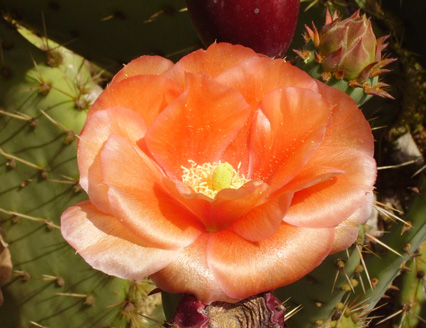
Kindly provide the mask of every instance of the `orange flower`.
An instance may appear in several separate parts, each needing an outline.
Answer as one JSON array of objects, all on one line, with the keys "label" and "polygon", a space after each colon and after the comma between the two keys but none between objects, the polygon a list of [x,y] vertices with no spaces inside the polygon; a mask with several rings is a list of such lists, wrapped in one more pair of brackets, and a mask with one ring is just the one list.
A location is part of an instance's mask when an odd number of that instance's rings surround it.
[{"label": "orange flower", "polygon": [[315,268],[328,254],[347,248],[356,238],[358,224],[366,221],[372,202],[372,191],[376,175],[376,166],[373,157],[373,140],[369,125],[355,103],[344,93],[322,84],[283,60],[264,57],[245,47],[221,43],[187,55],[176,64],[157,56],[143,56],[131,62],[118,73],[90,110],[86,124],[79,138],[78,159],[81,186],[88,192],[89,199],[67,209],[62,216],[62,235],[91,266],[106,273],[127,279],[138,279],[150,275],[160,288],[170,292],[193,293],[204,303],[216,301],[235,301],[294,282]]}]

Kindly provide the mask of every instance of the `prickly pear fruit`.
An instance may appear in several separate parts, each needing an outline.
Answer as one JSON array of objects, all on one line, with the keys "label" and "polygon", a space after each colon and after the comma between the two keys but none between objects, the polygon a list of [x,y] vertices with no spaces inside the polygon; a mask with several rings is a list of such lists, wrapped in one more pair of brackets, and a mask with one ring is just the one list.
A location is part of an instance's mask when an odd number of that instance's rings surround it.
[{"label": "prickly pear fruit", "polygon": [[248,0],[187,0],[188,11],[200,37],[207,46],[215,41],[241,44],[249,47],[260,53],[273,57],[279,57],[283,56],[289,45],[292,39],[296,25],[299,7],[299,0],[278,0],[270,1]]}]

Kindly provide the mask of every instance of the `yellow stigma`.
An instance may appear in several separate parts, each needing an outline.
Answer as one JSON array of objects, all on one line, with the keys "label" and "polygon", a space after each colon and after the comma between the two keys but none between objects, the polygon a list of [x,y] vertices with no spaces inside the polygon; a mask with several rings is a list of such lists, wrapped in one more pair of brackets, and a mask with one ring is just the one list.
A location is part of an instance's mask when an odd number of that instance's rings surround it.
[{"label": "yellow stigma", "polygon": [[201,165],[196,164],[193,160],[188,160],[191,166],[188,168],[182,166],[183,171],[182,182],[190,186],[195,192],[203,194],[213,199],[219,191],[226,188],[238,189],[250,180],[245,178],[245,176],[233,168],[231,164],[218,162],[209,163],[205,163]]}]

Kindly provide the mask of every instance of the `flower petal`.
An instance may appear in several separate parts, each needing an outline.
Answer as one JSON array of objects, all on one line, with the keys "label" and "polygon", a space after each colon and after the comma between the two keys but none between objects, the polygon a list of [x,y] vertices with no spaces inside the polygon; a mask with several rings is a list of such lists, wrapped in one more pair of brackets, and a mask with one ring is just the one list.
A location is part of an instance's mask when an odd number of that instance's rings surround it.
[{"label": "flower petal", "polygon": [[226,150],[222,157],[224,161],[226,161],[235,166],[241,163],[240,170],[244,173],[248,171],[248,161],[244,160],[249,157],[250,145],[249,141],[254,112],[259,108],[259,104],[268,93],[274,90],[288,87],[292,87],[308,89],[314,91],[318,89],[317,85],[308,74],[279,59],[274,60],[264,57],[250,58],[220,75],[215,79],[221,84],[237,89],[241,93],[252,108],[252,112],[247,125],[242,129],[234,140]]},{"label": "flower petal", "polygon": [[253,209],[230,226],[229,229],[248,241],[254,242],[258,242],[268,238],[275,234],[280,226],[287,210],[291,202],[293,195],[292,191],[279,194],[265,203],[253,208]]},{"label": "flower petal", "polygon": [[329,180],[339,175],[347,173],[343,170],[331,167],[320,165],[314,166],[310,165],[305,167],[304,167],[302,171],[290,182],[283,187],[280,191],[292,191],[296,192],[315,185],[322,182]]},{"label": "flower petal", "polygon": [[207,162],[214,162],[219,160],[222,153],[243,126],[249,113],[249,107],[238,92],[220,85],[205,74],[188,74],[188,81],[189,86],[186,92],[178,99],[167,107],[157,118],[148,131],[146,137],[146,144],[155,159],[171,178],[180,179],[183,172],[181,166],[188,166],[188,161],[192,160],[201,165]]},{"label": "flower petal", "polygon": [[146,129],[144,121],[140,115],[130,110],[118,107],[113,107],[95,113],[87,122],[82,132],[79,137],[78,150],[78,163],[80,174],[80,184],[85,191],[89,194],[92,201],[98,208],[109,213],[109,207],[107,193],[108,187],[102,184],[100,164],[100,152],[104,144],[111,134],[121,135],[131,140],[136,141],[144,136]]},{"label": "flower petal", "polygon": [[124,108],[116,107],[111,107],[106,110],[100,111],[94,114],[86,123],[79,137],[78,152],[78,160],[80,175],[80,184],[87,192],[88,184],[88,171],[100,150],[105,142],[111,134],[115,134],[125,136],[134,141],[138,140],[144,136],[146,131],[145,123],[142,117],[133,111]]},{"label": "flower petal", "polygon": [[[327,180],[295,193],[292,203],[284,219],[287,223],[303,227],[319,228],[320,227],[332,227],[341,223],[356,211],[365,201],[366,193],[372,190],[376,175],[376,165],[373,158],[359,151],[349,149],[346,151],[322,154],[321,161],[318,156],[314,159],[323,165],[332,166],[347,173],[335,176]],[[312,163],[308,163],[313,167],[316,166]]]},{"label": "flower petal", "polygon": [[89,119],[96,111],[112,107],[121,107],[133,110],[141,115],[148,127],[161,111],[181,94],[182,90],[175,82],[162,76],[154,75],[137,75],[109,85],[99,97],[92,106],[89,112]]},{"label": "flower petal", "polygon": [[182,87],[186,88],[187,84],[187,78],[186,73],[205,73],[214,78],[220,74],[249,58],[255,57],[259,57],[259,55],[249,48],[237,45],[232,45],[228,43],[213,43],[205,50],[201,49],[187,55],[177,62],[175,66],[164,75],[178,82]]},{"label": "flower petal", "polygon": [[258,111],[252,128],[249,177],[261,179],[271,185],[272,192],[289,182],[303,168],[322,141],[331,115],[331,109],[328,104],[323,102],[320,95],[309,90],[297,88],[286,88],[270,92],[260,104],[261,111]]},{"label": "flower petal", "polygon": [[174,66],[173,62],[167,59],[160,56],[142,56],[133,60],[127,64],[115,75],[110,84],[116,83],[124,79],[137,75],[162,75],[167,71]]},{"label": "flower petal", "polygon": [[256,243],[249,242],[228,230],[224,230],[212,234],[209,241],[207,251],[207,261],[210,269],[216,279],[218,285],[231,298],[243,299],[256,294],[274,289],[291,283],[302,277],[319,265],[328,254],[334,239],[334,229],[315,229],[299,228],[282,223],[277,232],[272,237]]},{"label": "flower petal", "polygon": [[[111,213],[111,210],[108,197],[108,193],[109,187],[103,183],[102,179],[101,162],[101,152],[99,152],[93,161],[92,165],[89,168],[87,177],[89,182],[88,181],[87,191],[91,203],[95,206],[100,210],[106,213]],[[99,150],[102,151],[103,147]]]},{"label": "flower petal", "polygon": [[321,82],[317,82],[319,91],[325,100],[334,108],[331,123],[327,128],[326,136],[321,146],[320,150],[326,153],[330,152],[338,147],[344,149],[355,149],[364,152],[372,157],[374,153],[374,139],[371,132],[371,128],[364,116],[362,112],[351,98],[339,90],[335,88],[327,86]]},{"label": "flower petal", "polygon": [[119,219],[131,231],[142,239],[145,246],[167,249],[175,249],[183,247],[191,243],[200,235],[203,228],[192,214],[181,206],[161,188],[161,173],[152,161],[125,138],[113,135],[107,140],[101,157],[103,182],[109,186],[108,195],[113,215]]},{"label": "flower petal", "polygon": [[365,197],[365,201],[360,208],[355,211],[348,219],[344,221],[336,227],[336,232],[333,247],[330,252],[330,254],[337,253],[351,246],[356,240],[358,236],[359,225],[366,223],[369,218],[371,214],[374,201],[374,196],[373,192],[368,192]]},{"label": "flower petal", "polygon": [[189,210],[198,217],[208,231],[214,231],[225,228],[229,226],[239,219],[253,208],[261,204],[267,199],[269,192],[269,186],[258,180],[252,180],[247,183],[238,189],[224,189],[219,192],[213,200],[204,194],[194,192],[190,187],[180,181],[168,179],[164,179],[164,184],[170,194]]},{"label": "flower petal", "polygon": [[318,88],[314,80],[306,73],[283,60],[272,60],[266,57],[259,57],[257,58],[251,58],[232,68],[226,71],[217,77],[216,81],[223,85],[237,89],[254,109],[257,109],[259,104],[263,99],[266,94],[276,89],[291,87],[308,89],[316,92]]},{"label": "flower petal", "polygon": [[329,167],[345,173],[334,177],[328,180],[296,193],[294,199],[284,220],[293,225],[309,227],[329,227],[338,225],[355,212],[365,202],[365,193],[372,191],[376,176],[376,165],[372,156],[374,151],[374,142],[370,127],[359,109],[350,97],[336,89],[318,83],[318,87],[323,97],[334,108],[330,125],[327,128],[326,134],[322,143],[300,174],[305,177],[308,171],[314,172],[318,167]]},{"label": "flower petal", "polygon": [[218,285],[206,262],[206,250],[210,234],[206,233],[200,236],[194,243],[184,248],[180,254],[172,263],[162,270],[150,276],[158,287],[168,292],[175,293],[187,293],[194,294],[198,300],[205,304],[209,304],[216,301],[229,302],[235,302],[236,300],[231,298],[224,293]]},{"label": "flower petal", "polygon": [[141,279],[165,267],[178,256],[180,251],[170,251],[144,247],[139,244],[139,238],[130,232],[117,220],[113,217],[99,211],[88,201],[83,201],[67,209],[63,214],[61,218],[61,231],[63,236],[92,267],[105,273],[125,279]]},{"label": "flower petal", "polygon": [[209,221],[210,226],[214,227],[214,230],[224,229],[233,223],[255,207],[265,202],[269,194],[269,186],[260,180],[251,180],[238,189],[230,189],[230,188],[221,190],[216,196],[211,205],[210,222]]}]

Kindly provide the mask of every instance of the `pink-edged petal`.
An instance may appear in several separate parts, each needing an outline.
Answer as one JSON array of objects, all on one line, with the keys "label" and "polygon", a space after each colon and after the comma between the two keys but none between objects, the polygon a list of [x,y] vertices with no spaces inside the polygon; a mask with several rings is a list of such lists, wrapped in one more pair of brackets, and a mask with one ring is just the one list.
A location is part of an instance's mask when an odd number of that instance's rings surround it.
[{"label": "pink-edged petal", "polygon": [[145,136],[146,128],[143,118],[136,113],[130,110],[118,107],[113,107],[102,111],[97,112],[88,119],[82,132],[79,137],[78,150],[78,163],[80,174],[80,184],[84,190],[89,193],[93,203],[100,209],[109,213],[109,207],[107,194],[108,188],[102,182],[100,164],[100,153],[104,144],[111,134],[121,135],[129,139],[135,141]]},{"label": "pink-edged petal", "polygon": [[129,138],[130,140],[137,141],[145,135],[146,129],[145,123],[142,117],[133,111],[124,108],[116,107],[111,107],[106,110],[100,111],[96,113],[88,119],[79,137],[78,152],[78,162],[80,174],[80,184],[87,192],[88,182],[88,171],[106,140],[113,134],[121,135]]},{"label": "pink-edged petal", "polygon": [[88,201],[83,201],[69,208],[62,214],[61,221],[61,231],[63,236],[92,267],[105,273],[125,279],[140,279],[152,274],[164,268],[178,256],[180,251],[171,251],[145,247],[141,245],[139,238],[130,232],[117,220],[113,217],[100,211]]},{"label": "pink-edged petal", "polygon": [[268,238],[275,234],[282,223],[285,214],[291,202],[293,195],[292,191],[279,194],[265,203],[254,208],[253,209],[230,226],[229,229],[248,241],[254,242],[258,242]]},{"label": "pink-edged petal", "polygon": [[[327,154],[323,153],[321,161],[318,156],[314,160],[325,165],[329,165],[346,173],[334,176],[327,180],[296,192],[291,205],[284,219],[287,223],[299,226],[315,228],[336,226],[346,219],[358,208],[365,202],[366,193],[372,190],[376,175],[376,164],[373,158],[360,151],[354,150],[336,150]],[[316,166],[312,163],[309,163],[313,168]]]},{"label": "pink-edged petal", "polygon": [[165,268],[151,276],[152,280],[156,283],[159,288],[168,292],[175,293],[187,293],[195,295],[199,301],[205,304],[209,304],[216,301],[231,302],[238,301],[226,295],[218,285],[206,262],[207,245],[210,234],[206,233],[200,236],[194,243],[186,247],[174,261]]},{"label": "pink-edged petal", "polygon": [[326,101],[334,108],[331,123],[327,130],[326,136],[321,147],[323,152],[327,153],[333,149],[340,148],[355,149],[364,152],[372,157],[374,153],[374,139],[371,132],[371,128],[364,116],[362,112],[351,98],[336,88],[327,86],[321,82],[317,82],[319,91]]},{"label": "pink-edged petal", "polygon": [[183,172],[181,166],[188,166],[191,159],[200,165],[208,162],[214,162],[219,160],[222,152],[230,143],[244,124],[249,114],[249,107],[240,94],[236,91],[220,85],[205,74],[188,74],[188,88],[182,96],[170,105],[159,115],[146,134],[146,144],[153,156],[170,177],[180,179]]},{"label": "pink-edged petal", "polygon": [[108,193],[109,187],[103,183],[102,175],[101,162],[101,155],[102,147],[99,151],[94,160],[88,171],[87,178],[88,182],[87,187],[87,192],[89,196],[91,203],[97,207],[100,210],[106,213],[111,213],[111,210],[108,198]]},{"label": "pink-edged petal", "polygon": [[282,59],[270,60],[272,58],[262,57],[251,58],[232,68],[219,75],[215,80],[222,84],[237,89],[255,110],[266,94],[276,89],[291,87],[308,89],[316,92],[318,88],[314,80],[306,73],[286,62]]},{"label": "pink-edged petal", "polygon": [[178,82],[181,86],[186,87],[187,85],[187,80],[186,73],[205,73],[214,78],[220,74],[235,66],[249,58],[256,57],[260,57],[252,49],[238,45],[232,45],[228,43],[213,43],[205,50],[201,49],[187,55],[177,62],[175,66],[164,75]]},{"label": "pink-edged petal", "polygon": [[141,151],[133,141],[119,135],[111,135],[105,143],[101,153],[101,164],[102,181],[104,184],[113,186],[124,189],[133,190],[138,189],[147,191],[152,190],[155,184],[160,184],[163,177],[163,174],[154,161]]},{"label": "pink-edged petal", "polygon": [[168,70],[174,66],[173,62],[167,59],[160,56],[142,56],[131,61],[127,64],[115,75],[110,84],[116,83],[120,81],[136,75],[161,75],[168,71]]},{"label": "pink-edged petal", "polygon": [[223,230],[212,234],[209,241],[207,251],[207,260],[209,267],[219,286],[229,297],[242,299],[292,283],[307,274],[322,262],[329,252],[334,240],[334,229],[317,229],[299,228],[282,223],[276,233],[269,238],[257,243],[250,242],[228,230]]},{"label": "pink-edged petal", "polygon": [[172,196],[196,216],[208,231],[214,231],[228,227],[255,207],[263,203],[267,198],[269,194],[269,186],[258,180],[251,180],[238,189],[224,189],[219,192],[213,200],[204,194],[194,192],[190,187],[180,181],[168,179],[164,179],[164,185]]},{"label": "pink-edged petal", "polygon": [[367,192],[366,195],[364,204],[354,212],[351,216],[336,227],[335,238],[333,246],[330,252],[332,254],[342,251],[351,246],[356,240],[358,236],[359,225],[366,223],[369,218],[371,214],[374,201],[374,196],[373,192]]},{"label": "pink-edged petal", "polygon": [[125,226],[142,240],[146,246],[167,249],[178,249],[191,243],[200,235],[203,228],[192,214],[175,201],[170,195],[165,192],[161,186],[161,173],[152,161],[133,144],[123,137],[113,135],[108,139],[102,152],[101,161],[103,182],[109,186],[108,197],[111,207],[112,214],[119,219]]},{"label": "pink-edged petal", "polygon": [[275,90],[268,94],[260,104],[261,110],[257,111],[252,129],[249,177],[261,179],[270,184],[273,191],[288,183],[305,165],[323,140],[332,111],[328,104],[323,102],[320,95],[309,90],[297,88],[286,88],[279,90]]},{"label": "pink-edged petal", "polygon": [[115,83],[108,86],[95,102],[92,106],[89,112],[89,118],[96,112],[100,110],[116,106],[130,109],[140,114],[148,128],[152,122],[164,108],[181,94],[182,90],[173,80],[157,75],[137,75]]}]

